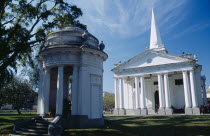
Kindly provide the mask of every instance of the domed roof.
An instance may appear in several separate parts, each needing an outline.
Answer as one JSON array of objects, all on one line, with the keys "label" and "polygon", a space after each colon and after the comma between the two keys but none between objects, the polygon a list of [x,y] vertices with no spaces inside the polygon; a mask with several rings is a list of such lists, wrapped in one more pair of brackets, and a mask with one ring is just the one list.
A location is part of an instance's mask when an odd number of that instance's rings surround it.
[{"label": "domed roof", "polygon": [[85,30],[79,27],[74,26],[71,25],[64,27],[57,31],[73,31],[84,32]]},{"label": "domed roof", "polygon": [[88,32],[88,31],[78,27],[72,26],[67,26],[53,32],[47,35],[45,41],[45,47],[44,49],[48,48],[61,47],[77,47],[84,46],[89,48],[98,49],[99,51],[99,46],[98,48],[99,43],[98,39],[94,36]]}]

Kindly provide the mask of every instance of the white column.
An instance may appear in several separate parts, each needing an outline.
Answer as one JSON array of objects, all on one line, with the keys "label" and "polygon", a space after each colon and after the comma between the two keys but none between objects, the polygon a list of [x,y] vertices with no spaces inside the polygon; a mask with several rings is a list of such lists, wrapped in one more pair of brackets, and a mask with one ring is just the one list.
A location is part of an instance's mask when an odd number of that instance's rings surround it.
[{"label": "white column", "polygon": [[79,77],[78,84],[79,88],[78,89],[78,94],[77,92],[78,96],[78,114],[81,115],[86,115],[87,113],[88,112],[84,109],[87,107],[86,100],[87,91],[86,90],[87,86],[91,87],[90,86],[89,79],[87,79],[88,74],[87,71],[87,66],[83,64],[81,66],[80,64],[79,73]]},{"label": "white column", "polygon": [[206,89],[205,84],[205,79],[202,84],[203,88],[202,86],[203,97],[203,101],[204,101],[203,103],[205,106],[208,102],[207,101]]},{"label": "white column", "polygon": [[43,90],[42,85],[43,87],[42,83],[43,85],[43,76],[44,76],[42,68],[40,68],[41,70],[39,72],[39,85],[38,98],[37,113],[38,114],[44,114],[44,109],[42,105],[41,105],[43,102],[43,98],[42,100],[43,95],[42,91],[43,93]]},{"label": "white column", "polygon": [[39,84],[38,99],[38,105],[37,114],[44,114],[44,110],[43,99],[43,90],[44,92],[43,88],[44,90],[43,85],[44,71],[43,72],[42,68],[39,69],[41,69],[39,73]]},{"label": "white column", "polygon": [[123,90],[123,79],[119,79],[119,98],[120,96],[119,101],[120,99],[119,103],[120,101],[119,108],[122,108],[120,109],[124,108],[124,101],[123,97],[124,99]]},{"label": "white column", "polygon": [[164,84],[165,92],[165,96],[166,108],[171,108],[171,103],[170,94],[169,81],[168,77],[168,73],[164,73]]},{"label": "white column", "polygon": [[78,113],[78,106],[77,108],[78,104],[78,101],[77,103],[78,97],[78,67],[79,66],[75,65],[73,67],[73,73],[72,78],[73,76],[72,85],[72,115],[77,115]]},{"label": "white column", "polygon": [[194,75],[194,70],[190,70],[190,82],[191,88],[192,102],[192,106],[194,107],[198,107],[197,97],[196,92],[195,80]]},{"label": "white column", "polygon": [[56,107],[56,115],[62,115],[63,109],[63,71],[64,67],[63,66],[59,66],[58,69],[58,73],[57,88],[57,92]]},{"label": "white column", "polygon": [[136,105],[136,109],[139,109],[140,108],[139,101],[140,94],[139,91],[139,77],[135,77],[135,95]]},{"label": "white column", "polygon": [[190,94],[189,81],[187,73],[187,71],[183,71],[183,78],[184,88],[185,102],[185,106],[186,108],[190,108],[191,106]]},{"label": "white column", "polygon": [[159,93],[159,97],[160,109],[163,109],[164,107],[164,98],[163,85],[163,81],[162,74],[158,74],[158,83]]},{"label": "white column", "polygon": [[145,109],[146,108],[146,104],[145,93],[145,85],[144,76],[142,76],[140,77],[141,87],[141,92],[140,96],[141,104],[141,109]]},{"label": "white column", "polygon": [[43,84],[44,87],[43,94],[44,97],[43,100],[44,114],[48,114],[49,110],[49,100],[50,86],[50,70],[51,69],[47,68],[45,70],[45,75],[43,76],[45,76],[44,80],[45,80]]},{"label": "white column", "polygon": [[117,88],[119,87],[118,83],[118,79],[116,78],[115,77],[114,81],[115,95],[115,109],[119,108],[118,103],[118,97],[119,99],[118,93],[119,89]]}]

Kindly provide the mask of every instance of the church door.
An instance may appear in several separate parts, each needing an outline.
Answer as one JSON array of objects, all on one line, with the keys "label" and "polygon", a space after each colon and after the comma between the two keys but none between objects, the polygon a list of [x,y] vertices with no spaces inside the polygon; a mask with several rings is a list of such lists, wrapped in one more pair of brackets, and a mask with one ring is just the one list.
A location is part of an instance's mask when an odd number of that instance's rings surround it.
[{"label": "church door", "polygon": [[155,96],[155,112],[158,112],[159,106],[159,93],[156,89],[155,94],[154,98]]}]

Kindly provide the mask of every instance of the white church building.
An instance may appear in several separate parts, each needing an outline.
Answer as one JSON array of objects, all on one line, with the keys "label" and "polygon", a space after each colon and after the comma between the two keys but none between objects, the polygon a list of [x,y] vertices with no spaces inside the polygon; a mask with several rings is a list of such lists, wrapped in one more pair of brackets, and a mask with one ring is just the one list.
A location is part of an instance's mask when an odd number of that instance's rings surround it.
[{"label": "white church building", "polygon": [[206,97],[204,92],[201,87],[202,80],[201,75],[202,66],[198,64],[196,56],[192,57],[192,54],[186,54],[184,53],[180,56],[168,54],[167,50],[162,43],[158,28],[156,24],[153,9],[152,12],[151,29],[150,44],[150,48],[123,63],[116,64],[112,71],[114,72],[115,88],[115,106],[114,115],[144,115],[151,114],[170,115],[177,111],[182,109],[185,114],[189,115],[196,114],[200,114],[200,106],[206,103]]}]

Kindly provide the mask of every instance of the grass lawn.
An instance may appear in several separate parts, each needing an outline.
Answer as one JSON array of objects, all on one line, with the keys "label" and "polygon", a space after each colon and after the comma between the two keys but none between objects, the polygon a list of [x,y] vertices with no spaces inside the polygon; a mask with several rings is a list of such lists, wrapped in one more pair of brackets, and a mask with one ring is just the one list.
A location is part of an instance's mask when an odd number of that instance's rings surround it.
[{"label": "grass lawn", "polygon": [[35,112],[22,112],[21,116],[20,114],[19,116],[17,112],[0,112],[0,136],[9,136],[7,135],[11,132],[15,121],[19,121],[29,119],[35,116]]},{"label": "grass lawn", "polygon": [[63,133],[64,136],[68,135],[75,136],[181,136],[179,135],[188,136],[210,136],[210,115],[192,116],[175,115],[173,116],[152,116],[142,117],[126,116],[120,117],[108,116],[104,118],[106,119],[105,126],[102,128],[84,129],[71,129],[65,130],[64,135]]},{"label": "grass lawn", "polygon": [[[117,117],[113,116],[105,116],[105,126],[100,128],[82,129],[68,129],[64,131],[63,136],[154,136],[181,136],[210,136],[210,115],[192,116],[175,115],[171,116],[149,116],[145,117],[125,116],[121,116]],[[24,113],[21,115],[17,115],[19,114],[12,112],[14,113],[0,113],[0,136],[5,136],[9,134],[12,130],[13,124],[16,121],[25,120],[33,117],[34,113]]]}]

